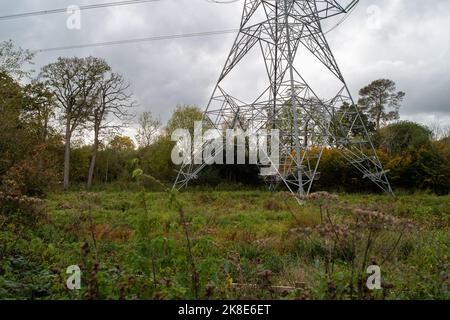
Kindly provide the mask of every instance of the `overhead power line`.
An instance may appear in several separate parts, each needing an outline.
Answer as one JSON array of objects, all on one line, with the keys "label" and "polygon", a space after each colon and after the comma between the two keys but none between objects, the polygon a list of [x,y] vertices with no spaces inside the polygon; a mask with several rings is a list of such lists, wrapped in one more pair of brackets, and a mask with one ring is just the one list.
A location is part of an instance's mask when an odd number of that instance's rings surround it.
[{"label": "overhead power line", "polygon": [[[37,53],[57,51],[95,47],[99,47],[117,45],[166,40],[176,39],[212,36],[216,35],[236,33],[240,31],[239,29],[229,29],[223,30],[182,34],[163,35],[141,38],[112,41],[100,42],[85,44],[72,45],[53,47],[32,50],[32,52]],[[103,7],[117,5],[122,5],[147,2],[151,2],[162,1],[160,0],[135,0],[133,1],[125,1],[93,5],[82,7],[85,9],[103,6]],[[353,6],[349,11],[335,26],[324,32],[325,35],[337,28],[347,19],[356,6]],[[241,0],[226,0],[222,1],[212,0],[205,0],[205,2],[223,4],[228,4],[236,2]]]},{"label": "overhead power line", "polygon": [[[161,41],[166,40],[187,38],[202,37],[218,35],[225,34],[229,34],[236,33],[240,31],[239,29],[229,29],[225,30],[221,30],[204,32],[181,34],[177,34],[156,36],[141,38],[120,40],[114,41],[99,42],[87,44],[72,45],[53,47],[32,50],[32,52],[37,53],[68,50],[73,49],[78,49],[94,47],[99,47],[116,45],[138,43],[144,42]],[[328,30],[324,32],[324,36],[329,33],[341,25],[348,17],[347,14],[340,22]]]},{"label": "overhead power line", "polygon": [[66,50],[75,49],[87,48],[94,47],[99,47],[115,45],[137,43],[143,42],[160,41],[164,40],[177,39],[199,37],[212,36],[216,35],[236,33],[240,29],[230,29],[226,30],[223,30],[204,32],[181,34],[165,35],[159,36],[155,36],[143,38],[130,39],[114,41],[92,43],[88,44],[72,45],[39,49],[35,50],[32,50],[32,52],[37,53]]},{"label": "overhead power line", "polygon": [[[101,8],[130,5],[146,3],[154,2],[158,2],[162,0],[129,0],[127,1],[120,1],[97,4],[81,6],[79,6],[79,10],[88,10]],[[67,12],[67,7],[63,8],[44,10],[38,11],[13,14],[2,16],[0,16],[0,21],[10,20],[14,19],[23,18],[42,15],[54,14],[59,13],[63,13]]]},{"label": "overhead power line", "polygon": [[[43,10],[15,14],[11,14],[3,16],[0,16],[0,21],[16,19],[42,15],[54,14],[67,12],[67,6],[66,8],[62,8]],[[79,6],[79,10],[87,10],[110,7],[130,5],[162,1],[160,0],[130,0],[126,1],[120,1],[89,5]],[[237,2],[242,0],[225,0],[221,1],[215,0],[204,0],[207,2],[217,4],[228,4]]]},{"label": "overhead power line", "polygon": [[221,0],[223,1],[215,0],[204,0],[207,2],[217,4],[230,4],[235,3],[240,1],[242,0]]}]

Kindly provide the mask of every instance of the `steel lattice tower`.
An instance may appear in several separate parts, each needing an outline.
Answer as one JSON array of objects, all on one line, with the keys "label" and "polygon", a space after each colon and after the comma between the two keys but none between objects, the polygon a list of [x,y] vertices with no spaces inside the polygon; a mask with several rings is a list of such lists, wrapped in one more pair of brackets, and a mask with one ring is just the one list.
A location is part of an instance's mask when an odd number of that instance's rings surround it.
[{"label": "steel lattice tower", "polygon": [[[271,185],[284,183],[290,191],[301,196],[308,194],[314,181],[319,178],[318,166],[325,148],[335,148],[367,178],[389,194],[394,194],[376,152],[365,124],[364,118],[356,106],[329,46],[322,28],[322,20],[341,15],[345,16],[357,4],[359,0],[348,1],[345,6],[333,0],[245,0],[244,8],[239,32],[212,95],[204,115],[204,122],[217,129],[232,128],[251,128],[255,130],[273,128],[280,129],[280,166],[275,176],[264,177]],[[306,52],[323,67],[322,73],[327,73],[333,83],[331,96],[325,99],[319,96],[302,74],[302,60],[295,61],[301,51]],[[252,53],[257,54],[261,62],[261,68],[267,76],[267,83],[259,89],[257,83],[259,79],[255,79],[250,86],[251,94],[246,89],[247,101],[239,96],[239,83],[242,77],[227,84],[227,80],[235,71],[246,64],[245,58]],[[180,189],[186,186],[190,180],[195,178],[207,164],[197,165],[185,162],[181,167],[174,188]],[[201,149],[211,142],[205,141]],[[194,152],[203,152],[199,149]]]}]

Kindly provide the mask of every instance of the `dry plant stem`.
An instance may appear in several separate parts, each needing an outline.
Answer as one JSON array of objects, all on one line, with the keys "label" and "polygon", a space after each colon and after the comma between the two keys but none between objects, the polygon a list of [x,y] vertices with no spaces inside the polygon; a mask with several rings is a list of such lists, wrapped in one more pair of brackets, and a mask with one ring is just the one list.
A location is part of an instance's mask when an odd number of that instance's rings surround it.
[{"label": "dry plant stem", "polygon": [[[332,227],[333,232],[336,238],[334,242],[333,251],[333,255],[336,251],[336,247],[339,246],[343,248],[343,244],[344,245],[339,236],[336,230],[336,227],[331,218],[328,208],[327,207],[325,211],[326,213],[326,217],[328,221]],[[334,260],[331,256],[331,273],[334,273]],[[320,206],[321,215],[321,219],[323,219],[322,210],[322,206]]]},{"label": "dry plant stem", "polygon": [[365,269],[368,257],[368,254],[370,249],[372,245],[372,240],[373,232],[370,228],[364,253],[364,257],[361,266],[361,270],[360,274],[358,278],[358,283],[359,297],[362,298],[363,288],[362,274],[364,274]]},{"label": "dry plant stem", "polygon": [[393,254],[400,243],[401,240],[404,234],[406,228],[404,227],[400,233],[400,234],[397,240],[391,249],[388,253],[383,259],[380,265],[380,266],[384,265],[384,263],[390,259],[392,255]]},{"label": "dry plant stem", "polygon": [[[151,257],[152,271],[153,281],[153,285],[155,289],[157,288],[156,271],[156,263],[153,251],[152,250]],[[148,217],[149,213],[146,200],[145,197],[145,193],[143,190],[142,197],[142,201],[145,213]]]},{"label": "dry plant stem", "polygon": [[[0,251],[0,261],[4,260],[3,259],[4,253],[6,252],[7,246],[7,241],[1,242],[3,242],[2,245],[2,249]],[[0,230],[2,230],[4,225],[6,224],[6,219],[5,217],[0,225]]]},{"label": "dry plant stem", "polygon": [[198,273],[193,256],[191,242],[189,232],[185,218],[185,214],[183,209],[181,208],[179,209],[180,221],[182,226],[185,234],[188,252],[188,256],[189,262],[191,266],[192,278],[194,295],[196,299],[199,299],[199,277]]},{"label": "dry plant stem", "polygon": [[[325,270],[328,280],[330,280],[331,279],[330,268],[331,253],[331,249],[329,249],[325,261]],[[326,248],[329,248],[328,244],[329,240],[327,238],[325,241]]]},{"label": "dry plant stem", "polygon": [[368,254],[370,249],[372,245],[373,230],[369,230],[369,233],[368,237],[364,254],[364,256],[361,267],[361,271],[364,272],[365,270],[368,257]]},{"label": "dry plant stem", "polygon": [[98,249],[97,242],[95,234],[94,225],[92,217],[92,208],[90,204],[88,206],[88,217],[90,233],[92,240],[95,252],[95,259],[97,263],[98,261]]},{"label": "dry plant stem", "polygon": [[335,241],[334,240],[331,258],[331,274],[335,273],[334,272],[335,258],[334,260],[335,252],[336,252],[337,242]]},{"label": "dry plant stem", "polygon": [[152,268],[153,282],[154,289],[156,289],[157,285],[156,276],[156,267],[153,254],[152,255],[151,262],[152,264]]},{"label": "dry plant stem", "polygon": [[288,209],[290,213],[296,222],[298,223],[299,221],[291,207],[288,203],[288,199],[285,198],[285,202],[286,206]]},{"label": "dry plant stem", "polygon": [[332,227],[333,233],[335,234],[336,238],[337,241],[340,242],[340,239],[338,233],[336,232],[336,228],[330,216],[329,211],[330,210],[326,209],[326,215],[327,219]]},{"label": "dry plant stem", "polygon": [[[352,241],[352,261],[351,274],[350,293],[350,298],[353,299],[354,287],[354,276],[355,270],[356,250],[356,230],[353,230]],[[356,216],[355,218],[355,225],[357,225],[359,221],[359,220]]]},{"label": "dry plant stem", "polygon": [[239,277],[240,282],[245,282],[245,278],[244,276],[242,267],[241,262],[240,255],[237,262],[236,261],[236,266]]}]

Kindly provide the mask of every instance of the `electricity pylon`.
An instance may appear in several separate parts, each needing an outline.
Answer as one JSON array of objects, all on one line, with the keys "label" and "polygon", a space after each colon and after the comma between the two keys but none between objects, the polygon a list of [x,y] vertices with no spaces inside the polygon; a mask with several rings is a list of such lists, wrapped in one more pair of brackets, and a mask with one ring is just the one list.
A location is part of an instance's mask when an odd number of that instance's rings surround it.
[{"label": "electricity pylon", "polygon": [[[239,32],[209,102],[203,121],[208,125],[220,130],[227,128],[251,128],[255,131],[263,129],[280,129],[280,165],[274,175],[263,177],[272,185],[284,183],[291,192],[299,196],[304,196],[310,193],[313,182],[319,178],[318,166],[325,148],[337,148],[345,158],[362,173],[363,177],[369,179],[387,193],[393,194],[389,181],[377,155],[366,126],[367,120],[359,111],[352,97],[342,74],[331,51],[322,28],[322,21],[340,15],[344,18],[357,5],[358,0],[350,1],[344,6],[333,0],[245,0],[243,13]],[[327,98],[320,97],[318,93],[301,73],[305,66],[304,60],[297,57],[306,52],[322,68],[315,74],[326,75],[330,79],[325,88],[332,90],[331,95]],[[174,188],[180,189],[186,186],[190,180],[196,178],[206,164],[195,164],[187,161],[181,166]],[[231,81],[232,74],[241,68],[255,65],[259,55],[260,69],[264,71],[266,82],[261,85],[259,79],[251,79],[249,84],[243,83],[250,80],[248,72]],[[210,141],[204,141],[202,147],[196,149],[196,153],[201,152]],[[244,102],[243,94],[248,101]],[[252,58],[245,60],[252,54]]]}]

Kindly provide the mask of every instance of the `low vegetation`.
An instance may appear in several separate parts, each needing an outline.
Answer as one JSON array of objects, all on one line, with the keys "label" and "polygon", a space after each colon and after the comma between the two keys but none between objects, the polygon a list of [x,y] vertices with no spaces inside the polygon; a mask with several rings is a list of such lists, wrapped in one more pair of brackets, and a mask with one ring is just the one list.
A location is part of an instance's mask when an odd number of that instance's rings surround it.
[{"label": "low vegetation", "polygon": [[[1,194],[3,206],[0,217],[0,297],[26,299],[221,299],[235,298],[304,299],[449,299],[449,251],[450,243],[449,220],[450,215],[449,198],[428,194],[400,195],[396,198],[379,195],[342,194],[338,197],[327,193],[314,193],[303,207],[287,193],[272,193],[261,191],[193,191],[179,194],[118,191],[101,191],[90,193],[73,191],[65,193],[52,193],[43,201],[18,195]],[[367,267],[374,264],[381,266],[383,290],[366,290]],[[68,290],[66,268],[77,264],[82,270],[81,290]]]},{"label": "low vegetation", "polygon": [[[297,200],[282,190],[272,193],[266,191],[257,166],[210,165],[206,168],[187,192],[175,193],[166,191],[176,177],[178,167],[170,160],[174,144],[170,136],[178,128],[194,133],[194,122],[203,118],[202,109],[195,106],[178,106],[165,124],[148,110],[153,101],[141,101],[141,114],[134,114],[135,99],[129,89],[131,84],[103,59],[94,57],[74,58],[61,57],[41,68],[38,74],[23,71],[32,63],[33,54],[7,41],[0,44],[0,299],[308,299],[449,299],[450,131],[437,125],[432,129],[417,123],[400,120],[399,109],[405,93],[397,90],[395,83],[387,79],[376,80],[361,90],[358,104],[366,129],[355,128],[346,134],[356,138],[369,135],[398,197],[394,198],[375,194],[379,191],[342,157],[336,143],[327,143],[319,166],[320,178],[313,186],[313,193],[302,207]],[[381,266],[383,290],[368,290],[366,283],[368,279],[367,268],[372,265]],[[82,270],[81,290],[69,290],[66,284],[74,265]],[[351,106],[344,103],[330,119],[330,131],[340,133],[336,125]],[[324,141],[317,137],[307,141],[310,153],[318,152]],[[124,129],[134,124],[136,137],[123,136]]]}]

